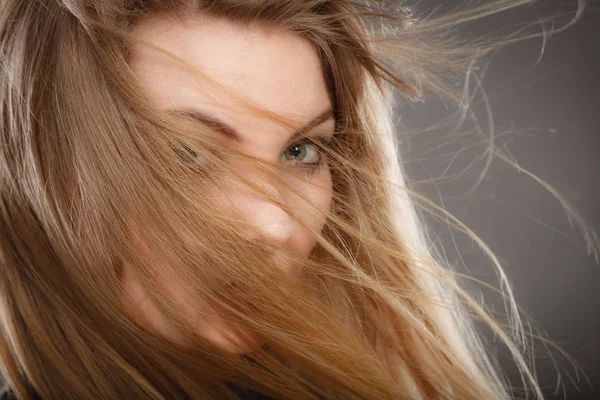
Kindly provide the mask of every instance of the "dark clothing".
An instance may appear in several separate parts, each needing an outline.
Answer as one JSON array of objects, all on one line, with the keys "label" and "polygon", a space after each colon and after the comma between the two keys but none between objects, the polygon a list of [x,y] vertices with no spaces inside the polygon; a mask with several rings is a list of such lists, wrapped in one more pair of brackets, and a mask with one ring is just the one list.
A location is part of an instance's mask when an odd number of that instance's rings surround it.
[{"label": "dark clothing", "polygon": [[[4,392],[3,392],[0,398],[0,400],[17,400],[16,396],[12,393],[13,392],[9,390]],[[35,399],[38,400],[42,400],[36,395],[35,394]]]},{"label": "dark clothing", "polygon": [[[248,389],[238,387],[234,387],[234,389],[241,398],[245,400],[275,400],[270,397],[253,391]],[[2,393],[0,400],[18,400],[10,390]],[[38,400],[42,400],[36,394],[35,399]]]}]

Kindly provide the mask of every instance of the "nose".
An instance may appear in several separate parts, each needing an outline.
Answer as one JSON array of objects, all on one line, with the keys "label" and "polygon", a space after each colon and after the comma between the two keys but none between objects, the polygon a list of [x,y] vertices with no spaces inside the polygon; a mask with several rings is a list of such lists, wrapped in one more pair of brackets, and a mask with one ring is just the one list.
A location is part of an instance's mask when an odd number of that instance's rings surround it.
[{"label": "nose", "polygon": [[[247,236],[251,239],[255,239],[271,241],[274,244],[284,244],[291,238],[294,228],[294,222],[290,215],[277,205],[263,198],[259,194],[249,193],[233,193],[230,198],[243,214],[242,217],[247,224],[242,225],[244,230],[243,234]],[[278,195],[277,199],[282,200],[278,190],[274,192]],[[273,193],[275,189],[271,189],[270,192]]]}]

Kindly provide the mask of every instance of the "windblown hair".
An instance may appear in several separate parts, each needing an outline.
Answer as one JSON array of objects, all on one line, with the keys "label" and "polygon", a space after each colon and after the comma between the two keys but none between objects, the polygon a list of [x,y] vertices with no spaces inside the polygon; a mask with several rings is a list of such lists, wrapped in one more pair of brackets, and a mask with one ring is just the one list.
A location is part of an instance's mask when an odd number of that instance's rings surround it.
[{"label": "windblown hair", "polygon": [[[0,353],[5,381],[18,398],[31,399],[36,391],[42,399],[238,398],[232,384],[279,398],[326,399],[506,399],[513,394],[473,326],[473,318],[486,322],[511,352],[529,390],[537,397],[543,397],[524,355],[521,323],[509,289],[505,289],[513,324],[507,328],[491,318],[481,306],[457,285],[454,273],[434,253],[415,206],[432,206],[405,181],[394,120],[394,106],[399,97],[416,101],[430,92],[460,104],[460,89],[453,84],[467,74],[474,60],[518,38],[459,45],[450,33],[462,23],[527,4],[534,0],[503,0],[472,4],[436,18],[417,18],[410,8],[381,1],[313,0],[3,0],[0,12],[0,312]],[[294,31],[313,43],[319,53],[334,108],[336,127],[333,143],[326,150],[333,181],[333,203],[309,259],[301,259],[287,250],[242,236],[218,199],[208,197],[224,178],[239,180],[293,215],[295,211],[225,162],[223,156],[250,157],[207,134],[199,141],[198,127],[156,109],[137,83],[127,60],[136,41],[130,31],[136,22],[153,12],[185,19],[196,14],[226,19],[245,29],[256,27]],[[185,299],[207,301],[225,317],[264,337],[268,344],[242,356],[226,352],[194,332],[193,322],[180,317],[177,304],[161,290],[161,276],[150,268],[132,241],[132,226],[153,257],[184,283]],[[154,300],[187,340],[184,345],[172,342],[144,327],[123,309],[120,275],[124,266],[134,271]],[[277,280],[278,266],[266,261],[275,252],[303,265],[301,283]],[[242,99],[251,112],[260,112],[286,125],[292,122]],[[249,159],[285,186],[277,166]],[[249,306],[234,297],[229,282],[251,299]],[[193,71],[212,91],[217,85],[200,71]],[[198,169],[189,161],[199,154],[207,161]],[[222,88],[218,96],[239,96]],[[455,223],[476,238],[459,220]]]}]

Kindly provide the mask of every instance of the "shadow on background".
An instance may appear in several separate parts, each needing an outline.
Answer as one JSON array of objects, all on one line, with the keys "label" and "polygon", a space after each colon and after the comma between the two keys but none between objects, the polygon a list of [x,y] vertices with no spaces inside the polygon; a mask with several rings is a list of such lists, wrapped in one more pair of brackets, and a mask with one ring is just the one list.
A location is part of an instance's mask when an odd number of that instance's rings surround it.
[{"label": "shadow on background", "polygon": [[[500,160],[494,159],[485,178],[473,193],[467,193],[482,172],[484,161],[475,162],[484,152],[489,136],[444,137],[444,132],[439,131],[406,137],[402,149],[410,179],[420,181],[445,176],[441,182],[419,184],[415,188],[455,215],[484,240],[499,257],[513,286],[518,304],[535,321],[536,327],[575,359],[587,376],[589,382],[559,353],[550,349],[556,360],[552,360],[541,342],[536,342],[536,364],[539,380],[549,399],[600,399],[600,267],[588,253],[579,229],[572,229],[559,202],[537,182]],[[566,31],[552,36],[539,63],[535,64],[540,55],[542,39],[530,40],[500,51],[492,59],[483,81],[493,113],[492,118],[497,128],[496,145],[509,151],[521,166],[547,181],[569,200],[593,227],[600,232],[600,74],[600,4],[592,3],[581,21]],[[491,264],[473,242],[426,215],[433,236],[439,240],[449,260],[458,270],[499,287]],[[528,7],[480,21],[459,33],[466,37],[477,37],[499,27],[505,27],[559,10],[574,10],[577,1],[543,1],[535,7]],[[446,110],[442,104],[433,104],[400,107],[401,120],[405,128],[425,127]],[[421,1],[418,10],[425,11],[439,6],[441,12],[459,2]],[[502,300],[492,292],[485,290],[486,305],[499,313],[503,308]],[[499,356],[517,387],[521,384],[517,373],[501,352]],[[474,108],[484,129],[490,120],[482,104],[475,104]],[[558,364],[562,380],[556,395],[558,377],[554,362]],[[433,152],[428,150],[438,144],[445,144]]]}]

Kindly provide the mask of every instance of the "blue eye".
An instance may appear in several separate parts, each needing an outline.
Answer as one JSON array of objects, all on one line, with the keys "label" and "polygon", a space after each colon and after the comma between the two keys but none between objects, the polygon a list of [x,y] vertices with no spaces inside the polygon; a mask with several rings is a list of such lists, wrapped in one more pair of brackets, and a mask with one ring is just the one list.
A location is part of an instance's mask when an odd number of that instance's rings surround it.
[{"label": "blue eye", "polygon": [[[310,170],[315,171],[322,166],[325,156],[322,147],[331,147],[331,139],[320,137],[318,138],[304,138],[287,148],[282,155],[280,161],[290,163],[293,167],[297,166],[301,168],[306,168]],[[180,158],[188,165],[202,166],[206,160],[203,156],[198,154],[184,145],[182,149],[176,150]]]},{"label": "blue eye", "polygon": [[303,143],[299,142],[288,148],[284,153],[282,157],[284,161],[299,161],[311,164],[319,161],[320,155],[318,147],[313,143]]},{"label": "blue eye", "polygon": [[281,161],[287,162],[291,162],[292,165],[298,165],[302,168],[307,167],[314,170],[319,168],[323,164],[323,160],[325,156],[321,147],[328,147],[331,145],[331,141],[324,138],[319,138],[315,139],[309,138],[304,138],[291,146],[282,154]]}]

